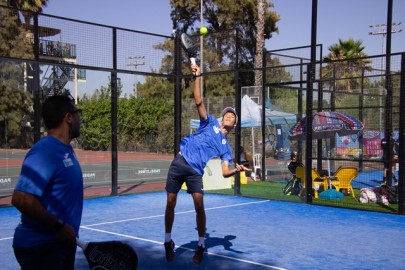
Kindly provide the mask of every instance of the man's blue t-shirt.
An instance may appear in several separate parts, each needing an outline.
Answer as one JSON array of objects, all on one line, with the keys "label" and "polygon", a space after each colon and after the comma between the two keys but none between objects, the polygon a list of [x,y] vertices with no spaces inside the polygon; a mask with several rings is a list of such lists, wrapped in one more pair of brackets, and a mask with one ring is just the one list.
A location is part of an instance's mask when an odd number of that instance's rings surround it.
[{"label": "man's blue t-shirt", "polygon": [[209,160],[213,158],[219,158],[223,161],[227,161],[232,165],[232,151],[227,138],[220,129],[220,125],[215,117],[207,114],[207,119],[200,119],[200,126],[195,133],[189,135],[183,138],[180,144],[180,150],[182,155],[188,163],[195,171],[201,175],[204,175],[204,169]]},{"label": "man's blue t-shirt", "polygon": [[[22,191],[37,196],[41,203],[47,211],[71,225],[78,236],[79,228],[81,221],[83,205],[83,184],[82,171],[76,156],[72,147],[63,143],[57,139],[51,136],[46,136],[36,143],[26,156],[23,163],[21,172],[15,190]],[[40,244],[54,241],[56,236],[53,231],[36,222],[22,213],[20,222],[15,231],[13,245],[17,247],[31,247]]]}]

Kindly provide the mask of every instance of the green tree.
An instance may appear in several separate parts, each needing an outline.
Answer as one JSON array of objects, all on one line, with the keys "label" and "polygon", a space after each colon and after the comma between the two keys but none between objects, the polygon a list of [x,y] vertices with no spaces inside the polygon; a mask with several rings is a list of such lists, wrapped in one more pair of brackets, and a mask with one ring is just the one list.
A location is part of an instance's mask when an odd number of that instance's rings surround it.
[{"label": "green tree", "polygon": [[329,84],[334,90],[344,90],[351,92],[360,85],[362,72],[366,70],[370,70],[370,66],[371,60],[364,58],[368,56],[364,51],[365,48],[362,44],[361,40],[355,40],[351,38],[345,41],[339,38],[339,43],[334,44],[329,47],[329,54],[322,60],[327,64],[322,70],[322,77],[328,85]]},{"label": "green tree", "polygon": [[[241,32],[241,45],[243,53],[240,56],[241,63],[251,63],[255,57],[256,51],[256,35],[258,31],[256,23],[258,19],[258,3],[262,3],[263,17],[264,22],[263,29],[263,38],[270,39],[273,32],[278,32],[276,24],[280,17],[276,12],[268,10],[275,5],[268,1],[246,0],[241,1],[229,0],[207,0],[203,2],[203,18],[207,25],[206,25],[210,32],[223,32],[238,28]],[[200,0],[170,0],[170,4],[172,8],[171,15],[174,27],[184,32],[190,31],[196,33],[199,27],[195,27],[200,20],[201,15]],[[232,58],[228,53],[235,51],[229,48],[232,44],[218,35],[216,43],[217,52],[220,57],[220,62],[227,57]]]},{"label": "green tree", "polygon": [[[91,97],[84,95],[77,106],[83,111],[81,116],[82,122],[81,134],[79,141],[83,148],[89,150],[106,150],[111,148],[111,107],[111,83],[106,87],[102,86],[93,93]],[[123,86],[120,80],[118,80],[117,87],[117,96],[120,96],[122,91]]]},{"label": "green tree", "polygon": [[89,98],[85,95],[78,106],[78,108],[82,109],[82,123],[81,134],[79,141],[84,150],[106,150],[110,148],[111,144],[111,95],[111,91],[109,88],[102,86],[100,90],[96,90],[94,94]]},{"label": "green tree", "polygon": [[29,24],[32,17],[32,13],[30,12],[41,12],[43,7],[47,5],[48,0],[0,0],[8,6],[27,11],[30,11],[28,12],[24,12],[23,15],[25,20],[25,24]]},{"label": "green tree", "polygon": [[[223,0],[221,1],[203,1],[203,16],[210,33],[204,37],[204,64],[203,68],[204,72],[216,71],[227,71],[236,64],[233,59],[235,59],[235,43],[233,29],[239,29],[240,47],[239,63],[242,68],[251,68],[255,65],[252,60],[256,58],[261,67],[262,62],[261,57],[255,58],[256,52],[260,55],[265,39],[270,39],[272,32],[279,32],[275,24],[279,19],[279,14],[269,10],[274,5],[267,1],[259,0],[237,1]],[[170,3],[172,8],[171,13],[174,28],[178,29],[182,32],[196,33],[198,29],[197,25],[200,19],[200,0],[182,0],[178,1],[171,0]],[[224,81],[224,76],[206,77],[204,80],[205,85],[204,94],[206,97],[222,95],[234,95],[234,87],[235,83],[233,75],[227,75]],[[162,58],[161,72],[166,73],[170,73],[173,69],[175,60],[173,55],[174,47],[174,43],[172,39],[168,39],[164,43],[155,45],[155,48],[167,52],[166,56]],[[159,89],[166,89],[172,86],[162,86],[169,84],[170,81],[153,78],[147,82],[148,86],[142,89],[147,94],[142,96],[160,95],[152,93],[154,88],[153,84],[158,80]],[[184,85],[183,97],[192,97],[191,80],[184,79]],[[255,79],[251,76],[241,78],[243,85],[252,85]],[[188,59],[184,58],[182,62],[183,73],[188,75],[189,71]],[[255,43],[258,36],[262,37],[259,43]],[[225,86],[223,82],[229,82],[234,83]],[[218,86],[222,88],[212,88]]]},{"label": "green tree", "polygon": [[30,117],[32,110],[31,104],[32,104],[31,96],[29,93],[13,89],[4,85],[0,85],[0,94],[1,98],[0,107],[0,147],[25,148],[30,146],[33,142],[33,138],[29,136],[31,133],[23,131],[30,131],[27,124],[31,120]]},{"label": "green tree", "polygon": [[20,58],[24,58],[33,59],[33,50],[31,40],[27,38],[28,32],[21,27],[18,22],[18,16],[11,9],[3,8],[0,11],[0,56],[4,56]]},{"label": "green tree", "polygon": [[[6,142],[10,146],[27,147],[32,143],[32,139],[25,138],[24,127],[20,124],[28,121],[33,118],[31,115],[33,111],[28,108],[32,108],[32,102],[30,93],[26,92],[26,88],[24,82],[27,78],[24,74],[30,68],[29,64],[25,63],[9,61],[1,61],[0,64],[0,114],[0,127],[6,127],[1,129],[1,136],[0,141],[3,146]],[[32,45],[26,37],[27,33],[24,29],[19,26],[17,14],[10,9],[6,8],[0,8],[0,56],[4,56],[20,58],[33,58],[32,49]]]},{"label": "green tree", "polygon": [[[360,89],[365,89],[368,95],[363,97],[363,106],[378,106],[380,99],[376,96],[369,96],[373,94],[373,89],[381,88],[364,76],[365,72],[372,70],[371,64],[371,60],[367,58],[367,55],[364,51],[364,47],[361,40],[356,40],[350,38],[346,40],[339,39],[338,43],[334,44],[329,47],[329,54],[323,60],[325,64],[322,69],[322,78],[324,87],[329,87],[331,93],[330,106],[333,108],[357,108],[359,105],[359,95],[350,95],[346,94],[355,92],[360,93]],[[366,123],[379,123],[379,114],[375,114],[375,110],[363,110],[363,118]],[[357,112],[350,112],[357,117]]]},{"label": "green tree", "polygon": [[168,130],[161,129],[162,126],[167,127],[167,118],[173,118],[173,104],[165,98],[139,98],[131,97],[128,99],[120,99],[119,103],[118,120],[118,131],[120,148],[121,147],[128,150],[156,150],[165,151],[165,147],[161,145],[155,145],[156,139],[157,137],[166,138],[166,143],[171,143],[167,139]]},{"label": "green tree", "polygon": [[[31,94],[27,90],[25,81],[30,81],[25,74],[29,74],[31,65],[28,63],[23,63],[7,61],[0,62],[0,108],[0,126],[2,126],[0,133],[0,142],[3,146],[6,144],[12,147],[30,147],[33,142],[28,123],[33,119],[32,100]],[[12,57],[26,59],[33,59],[33,37],[32,28],[27,27],[32,17],[32,12],[39,12],[46,1],[0,0],[0,5],[16,8],[22,8],[29,11],[19,12],[15,9],[4,7],[0,8],[0,56]],[[20,17],[24,17],[25,25],[22,21]]]},{"label": "green tree", "polygon": [[147,76],[143,84],[138,84],[137,87],[138,97],[143,98],[165,98],[172,99],[174,96],[174,85],[172,80],[162,77]]},{"label": "green tree", "polygon": [[[167,130],[161,130],[162,134],[159,134],[159,129],[162,125],[167,126],[165,120],[168,117],[173,117],[173,103],[165,97],[136,98],[132,96],[129,98],[119,98],[118,103],[117,134],[119,148],[123,150],[155,151],[159,149],[164,150],[162,146],[155,146],[156,137],[165,138],[168,132]],[[82,127],[79,142],[84,149],[95,150],[106,150],[111,148],[111,88],[107,87],[101,86],[100,90],[96,90],[94,94],[90,97],[84,96],[79,103],[78,107],[82,109]],[[120,90],[122,86],[120,83],[118,87]]]},{"label": "green tree", "polygon": [[277,84],[285,83],[292,81],[293,77],[291,73],[287,71],[285,67],[281,62],[279,57],[273,57],[268,59],[267,66],[265,74],[266,78],[266,82],[271,85],[270,90],[271,103],[284,111],[293,113],[297,113],[298,96],[297,89],[285,87],[278,87]]},{"label": "green tree", "polygon": [[[18,12],[16,9],[2,8],[0,10],[0,55],[19,58],[32,59],[34,58],[33,51],[33,29],[31,19],[33,16],[33,12],[42,12],[42,7],[46,6],[47,0],[34,0],[30,1],[24,0],[0,0],[0,4],[14,8],[20,9],[25,11]],[[22,16],[24,20],[21,19]]]},{"label": "green tree", "polygon": [[157,152],[166,153],[173,153],[174,145],[174,119],[173,114],[169,114],[162,117],[158,124],[157,136],[156,141],[156,148]]}]

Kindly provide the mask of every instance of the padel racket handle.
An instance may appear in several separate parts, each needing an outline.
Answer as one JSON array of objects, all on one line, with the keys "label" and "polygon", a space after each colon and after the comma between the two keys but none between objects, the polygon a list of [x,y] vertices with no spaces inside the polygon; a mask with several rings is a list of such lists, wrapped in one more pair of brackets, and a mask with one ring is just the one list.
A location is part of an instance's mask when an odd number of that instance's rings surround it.
[{"label": "padel racket handle", "polygon": [[87,245],[88,244],[84,242],[78,238],[76,238],[76,240],[77,246],[78,246],[84,250],[86,249]]}]

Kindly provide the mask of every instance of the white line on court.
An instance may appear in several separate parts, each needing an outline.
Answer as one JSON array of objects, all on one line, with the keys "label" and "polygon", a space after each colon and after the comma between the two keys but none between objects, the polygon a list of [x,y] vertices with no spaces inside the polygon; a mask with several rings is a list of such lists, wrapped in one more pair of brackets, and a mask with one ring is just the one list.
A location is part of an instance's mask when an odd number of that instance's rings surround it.
[{"label": "white line on court", "polygon": [[6,240],[13,239],[13,237],[7,237],[3,238],[0,238],[0,241]]},{"label": "white line on court", "polygon": [[[242,262],[254,265],[262,266],[267,268],[279,270],[286,270],[288,269],[284,268],[263,264],[256,262],[243,259],[236,258],[224,255],[214,253],[210,252],[207,252],[207,254],[214,256],[225,258],[231,260]],[[92,228],[85,226],[81,226],[81,228],[104,233],[123,237],[133,239],[139,240],[156,244],[163,245],[163,242],[156,241],[148,239],[133,236],[117,233],[111,232],[109,231]],[[195,251],[193,249],[176,246],[176,248],[179,248],[191,251]],[[266,201],[261,201],[264,202]],[[224,207],[219,207],[222,208]]]},{"label": "white line on court", "polygon": [[[84,225],[82,226],[89,227],[97,226],[101,225],[119,223],[130,221],[140,220],[156,218],[165,216],[163,215],[165,214],[159,214],[161,215],[156,215],[152,216],[135,218],[121,220],[106,222],[98,223],[94,224]],[[260,201],[251,202],[235,204],[230,205],[220,206],[208,208],[205,209],[206,211],[224,208],[235,207],[239,206],[246,205],[261,203],[269,202],[271,200],[264,200]],[[193,213],[196,211],[194,210],[195,209],[187,211],[179,212],[174,213],[177,215],[182,214]]]}]

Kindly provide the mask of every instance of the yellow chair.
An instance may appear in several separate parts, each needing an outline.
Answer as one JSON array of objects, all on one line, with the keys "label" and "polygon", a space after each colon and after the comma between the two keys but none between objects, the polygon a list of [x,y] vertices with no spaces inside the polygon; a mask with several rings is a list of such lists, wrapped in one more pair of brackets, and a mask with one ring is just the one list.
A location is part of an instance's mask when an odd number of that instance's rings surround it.
[{"label": "yellow chair", "polygon": [[314,183],[314,181],[318,184],[322,184],[324,189],[324,190],[328,189],[329,185],[329,177],[325,176],[321,176],[318,172],[318,171],[313,168],[312,167],[311,172],[312,178]]},{"label": "yellow chair", "polygon": [[[312,188],[314,191],[314,197],[317,198],[318,198],[318,191],[321,186],[323,186],[324,189],[326,189],[328,185],[328,179],[325,177],[321,177],[316,170],[312,168],[311,170],[312,178]],[[304,189],[305,187],[306,180],[305,173],[305,167],[297,167],[296,170],[296,177],[300,179],[301,179],[303,187]]]},{"label": "yellow chair", "polygon": [[355,195],[352,187],[351,182],[354,179],[358,176],[358,168],[354,167],[341,167],[334,173],[331,184],[337,189],[335,190],[339,191],[342,189],[349,189],[353,197],[355,199]]}]

